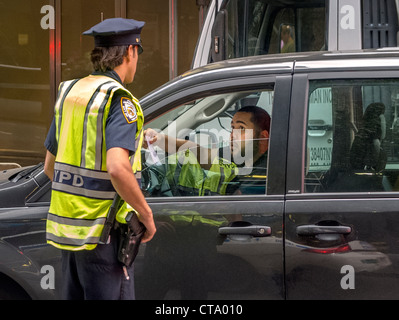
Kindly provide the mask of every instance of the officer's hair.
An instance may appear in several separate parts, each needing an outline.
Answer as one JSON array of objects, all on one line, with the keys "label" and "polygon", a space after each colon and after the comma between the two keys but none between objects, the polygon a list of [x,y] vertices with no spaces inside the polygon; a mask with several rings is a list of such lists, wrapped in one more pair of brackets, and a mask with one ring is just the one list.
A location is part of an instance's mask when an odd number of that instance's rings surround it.
[{"label": "officer's hair", "polygon": [[236,111],[239,112],[244,112],[251,113],[251,120],[255,125],[258,134],[259,133],[264,130],[266,130],[270,133],[270,125],[271,119],[269,114],[263,109],[259,107],[255,106],[246,106]]},{"label": "officer's hair", "polygon": [[104,72],[112,70],[123,63],[123,58],[127,55],[127,51],[130,46],[114,46],[112,47],[97,47],[92,51],[91,56],[91,61],[93,65],[95,71],[99,71]]}]

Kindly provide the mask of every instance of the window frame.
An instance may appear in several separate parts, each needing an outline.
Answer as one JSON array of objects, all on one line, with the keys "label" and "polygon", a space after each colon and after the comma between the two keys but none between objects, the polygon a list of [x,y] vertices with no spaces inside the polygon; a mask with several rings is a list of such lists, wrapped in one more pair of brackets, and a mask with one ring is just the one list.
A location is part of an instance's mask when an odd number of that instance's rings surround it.
[{"label": "window frame", "polygon": [[300,72],[294,74],[293,79],[292,101],[290,115],[290,130],[288,147],[287,186],[286,192],[288,196],[293,195],[298,196],[302,199],[313,198],[317,199],[322,198],[349,198],[354,196],[362,198],[373,197],[398,197],[398,191],[386,192],[337,192],[305,193],[305,177],[306,155],[307,127],[309,103],[308,105],[310,81],[317,80],[321,81],[338,80],[349,80],[354,79],[358,80],[389,79],[399,78],[399,71],[391,70],[383,70],[384,68],[377,70],[373,67],[368,70],[365,67],[360,70],[349,70],[343,69],[336,72],[332,71]]},{"label": "window frame", "polygon": [[[152,120],[174,108],[190,101],[209,96],[237,91],[262,91],[274,86],[274,98],[272,114],[281,112],[286,115],[286,120],[281,123],[282,126],[284,122],[286,127],[288,123],[287,111],[289,106],[286,91],[290,89],[290,82],[291,76],[284,76],[276,74],[256,75],[248,75],[242,74],[239,78],[209,79],[203,78],[200,83],[192,84],[190,80],[183,79],[173,84],[157,97],[154,97],[155,103],[151,104],[144,103],[144,113],[146,120],[145,125]],[[270,177],[268,176],[266,188],[268,195],[228,195],[206,196],[201,197],[197,196],[171,197],[147,197],[147,201],[156,203],[159,202],[174,202],[179,201],[188,202],[230,200],[247,200],[267,197],[276,193],[276,189],[281,190],[278,193],[282,194],[282,188],[271,187],[273,191],[270,195],[268,191],[270,184]],[[272,117],[271,130],[270,137],[275,136],[276,142],[280,141],[278,149],[273,144],[273,137],[270,141],[268,159],[268,173],[270,169],[270,165],[274,166],[285,162],[285,151],[283,155],[277,150],[281,150],[281,139],[276,138],[279,132],[283,133],[287,130],[275,130],[274,134],[272,133],[273,123],[273,115]],[[284,159],[276,159],[270,151],[275,149],[277,157],[283,156]],[[286,108],[275,108],[275,105],[281,105],[282,103]],[[174,86],[178,90],[172,90]],[[272,181],[276,181],[275,177]],[[282,73],[281,71],[276,73]],[[282,177],[280,176],[280,182]]]}]

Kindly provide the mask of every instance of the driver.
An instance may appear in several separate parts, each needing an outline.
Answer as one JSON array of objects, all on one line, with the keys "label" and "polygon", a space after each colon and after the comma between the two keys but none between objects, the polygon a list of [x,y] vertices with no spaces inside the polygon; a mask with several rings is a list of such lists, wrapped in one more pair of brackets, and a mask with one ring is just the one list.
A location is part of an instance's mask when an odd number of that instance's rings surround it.
[{"label": "driver", "polygon": [[[238,111],[232,119],[231,126],[230,143],[229,147],[208,149],[200,146],[194,142],[176,138],[159,133],[152,129],[147,129],[145,133],[148,143],[159,146],[171,155],[166,158],[167,169],[165,177],[170,186],[174,186],[171,190],[175,196],[193,196],[258,193],[265,194],[265,186],[267,162],[267,152],[269,143],[270,115],[263,109],[256,106],[246,106]],[[145,142],[144,147],[149,147]]]}]

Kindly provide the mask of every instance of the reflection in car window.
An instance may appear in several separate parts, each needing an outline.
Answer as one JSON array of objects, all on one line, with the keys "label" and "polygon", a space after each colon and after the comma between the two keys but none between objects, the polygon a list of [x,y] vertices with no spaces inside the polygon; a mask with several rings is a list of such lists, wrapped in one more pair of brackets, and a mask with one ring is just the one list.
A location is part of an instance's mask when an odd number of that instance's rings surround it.
[{"label": "reflection in car window", "polygon": [[[245,1],[232,0],[228,1],[224,10],[226,17],[226,59],[241,57],[268,54],[280,53],[314,51],[326,50],[325,15],[326,17],[325,1],[310,1],[293,3],[289,6],[283,2],[274,2],[263,0],[251,0]],[[290,37],[285,37],[284,33],[287,31],[288,26]],[[287,47],[287,40],[289,44]]]},{"label": "reflection in car window", "polygon": [[210,96],[179,106],[145,125],[147,136],[156,137],[156,142],[148,147],[142,150],[143,157],[142,188],[146,195],[152,197],[234,195],[259,194],[265,194],[267,172],[267,154],[269,141],[270,121],[273,99],[273,90],[267,90],[260,92],[237,92]]},{"label": "reflection in car window", "polygon": [[305,178],[305,192],[386,192],[399,190],[399,136],[398,117],[399,95],[399,80],[359,80],[322,82],[318,81],[311,82],[308,115]]}]

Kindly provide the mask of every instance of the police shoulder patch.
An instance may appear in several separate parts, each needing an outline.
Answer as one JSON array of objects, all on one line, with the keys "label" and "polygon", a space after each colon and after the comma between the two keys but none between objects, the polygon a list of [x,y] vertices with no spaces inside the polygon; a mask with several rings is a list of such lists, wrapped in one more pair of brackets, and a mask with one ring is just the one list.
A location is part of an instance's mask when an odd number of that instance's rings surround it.
[{"label": "police shoulder patch", "polygon": [[125,117],[126,121],[130,124],[135,122],[136,120],[137,122],[137,111],[133,103],[130,99],[126,98],[121,98],[121,105],[122,111]]}]

